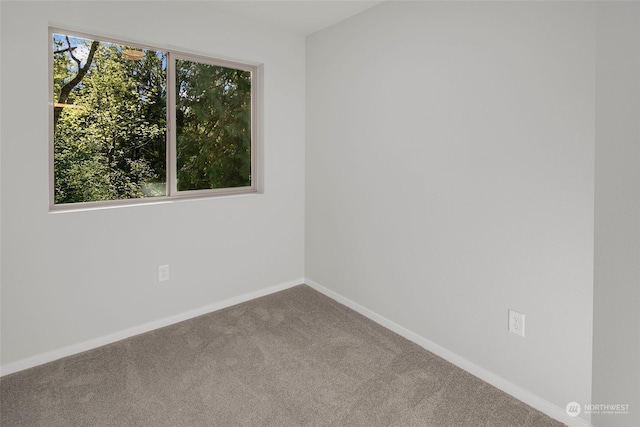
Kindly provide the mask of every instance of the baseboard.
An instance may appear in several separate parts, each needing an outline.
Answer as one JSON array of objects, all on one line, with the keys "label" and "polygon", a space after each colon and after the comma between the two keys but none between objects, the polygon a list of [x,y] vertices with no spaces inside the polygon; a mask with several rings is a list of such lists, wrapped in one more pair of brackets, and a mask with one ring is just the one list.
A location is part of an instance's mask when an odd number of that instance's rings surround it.
[{"label": "baseboard", "polygon": [[147,332],[167,326],[228,307],[290,288],[304,283],[304,278],[291,281],[234,297],[212,304],[172,316],[147,323],[111,334],[61,348],[0,366],[0,376],[6,375],[30,368],[99,347]]},{"label": "baseboard", "polygon": [[384,327],[413,342],[488,383],[521,401],[570,427],[592,427],[589,422],[581,418],[575,418],[568,415],[564,409],[514,384],[500,376],[479,366],[468,360],[413,332],[335,292],[309,279],[305,279],[304,283],[312,288],[361,314]]}]

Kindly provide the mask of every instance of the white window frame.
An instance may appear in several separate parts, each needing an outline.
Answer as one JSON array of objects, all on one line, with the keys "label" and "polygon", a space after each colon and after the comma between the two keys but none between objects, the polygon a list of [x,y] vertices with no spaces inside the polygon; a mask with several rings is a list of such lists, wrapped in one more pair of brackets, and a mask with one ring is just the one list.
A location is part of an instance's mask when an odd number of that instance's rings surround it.
[{"label": "white window frame", "polygon": [[[258,170],[258,136],[259,90],[262,83],[259,71],[259,65],[246,62],[238,62],[200,55],[192,54],[182,51],[106,37],[55,27],[49,27],[48,37],[49,53],[49,97],[49,211],[88,209],[103,207],[112,207],[125,205],[150,204],[168,201],[254,193],[258,193],[258,178],[261,174]],[[165,53],[167,59],[166,76],[167,94],[166,98],[167,126],[165,139],[166,143],[166,196],[55,204],[55,154],[53,78],[54,57],[51,45],[53,34],[59,34],[156,51]],[[178,191],[177,181],[176,122],[176,79],[175,64],[178,59],[187,60],[217,66],[251,72],[251,147],[251,186]]]}]

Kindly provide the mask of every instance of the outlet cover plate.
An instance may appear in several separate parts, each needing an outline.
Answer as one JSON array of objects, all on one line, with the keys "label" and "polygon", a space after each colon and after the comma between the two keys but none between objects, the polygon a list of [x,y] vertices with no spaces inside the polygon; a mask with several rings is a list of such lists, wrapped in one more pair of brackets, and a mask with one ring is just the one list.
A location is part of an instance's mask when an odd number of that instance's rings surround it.
[{"label": "outlet cover plate", "polygon": [[517,335],[524,337],[525,335],[525,315],[510,309],[508,312],[508,321],[509,319],[508,328],[509,332],[511,332]]},{"label": "outlet cover plate", "polygon": [[160,265],[158,269],[158,278],[159,282],[168,281],[169,279],[169,265]]}]

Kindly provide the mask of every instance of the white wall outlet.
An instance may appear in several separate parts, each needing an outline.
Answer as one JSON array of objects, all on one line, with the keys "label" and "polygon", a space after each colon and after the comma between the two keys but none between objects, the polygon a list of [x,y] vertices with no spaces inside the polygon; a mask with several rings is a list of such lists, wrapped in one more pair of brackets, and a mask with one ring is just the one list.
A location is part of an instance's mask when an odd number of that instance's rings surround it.
[{"label": "white wall outlet", "polygon": [[169,265],[160,265],[158,269],[158,278],[159,282],[168,281],[170,276],[169,275]]},{"label": "white wall outlet", "polygon": [[517,312],[513,310],[508,310],[508,330],[513,333],[519,335],[523,337],[525,336],[525,315],[521,313]]}]

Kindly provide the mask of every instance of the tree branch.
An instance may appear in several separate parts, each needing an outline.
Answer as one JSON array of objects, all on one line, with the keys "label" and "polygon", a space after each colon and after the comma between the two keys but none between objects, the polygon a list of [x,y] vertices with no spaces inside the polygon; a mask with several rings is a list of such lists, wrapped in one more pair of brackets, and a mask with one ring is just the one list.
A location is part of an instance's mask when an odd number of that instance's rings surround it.
[{"label": "tree branch", "polygon": [[67,51],[74,50],[77,48],[75,47],[68,47],[66,48],[54,51],[53,53],[56,54],[63,53]]},{"label": "tree branch", "polygon": [[[81,68],[81,61],[73,55],[74,46],[72,49],[68,36],[67,38],[68,46],[67,50],[72,58],[78,65],[78,71],[75,77],[64,85],[62,86],[58,100],[58,104],[66,104],[66,103],[71,92],[81,81],[90,69],[95,53],[99,45],[99,41],[92,41],[85,65]],[[54,107],[54,130],[58,121],[63,107]]]},{"label": "tree branch", "polygon": [[67,43],[69,48],[68,49],[70,57],[76,62],[79,70],[81,69],[81,60],[75,57],[73,53],[73,49],[74,51],[76,47],[71,48],[71,44],[70,40],[68,36],[65,36]]}]

